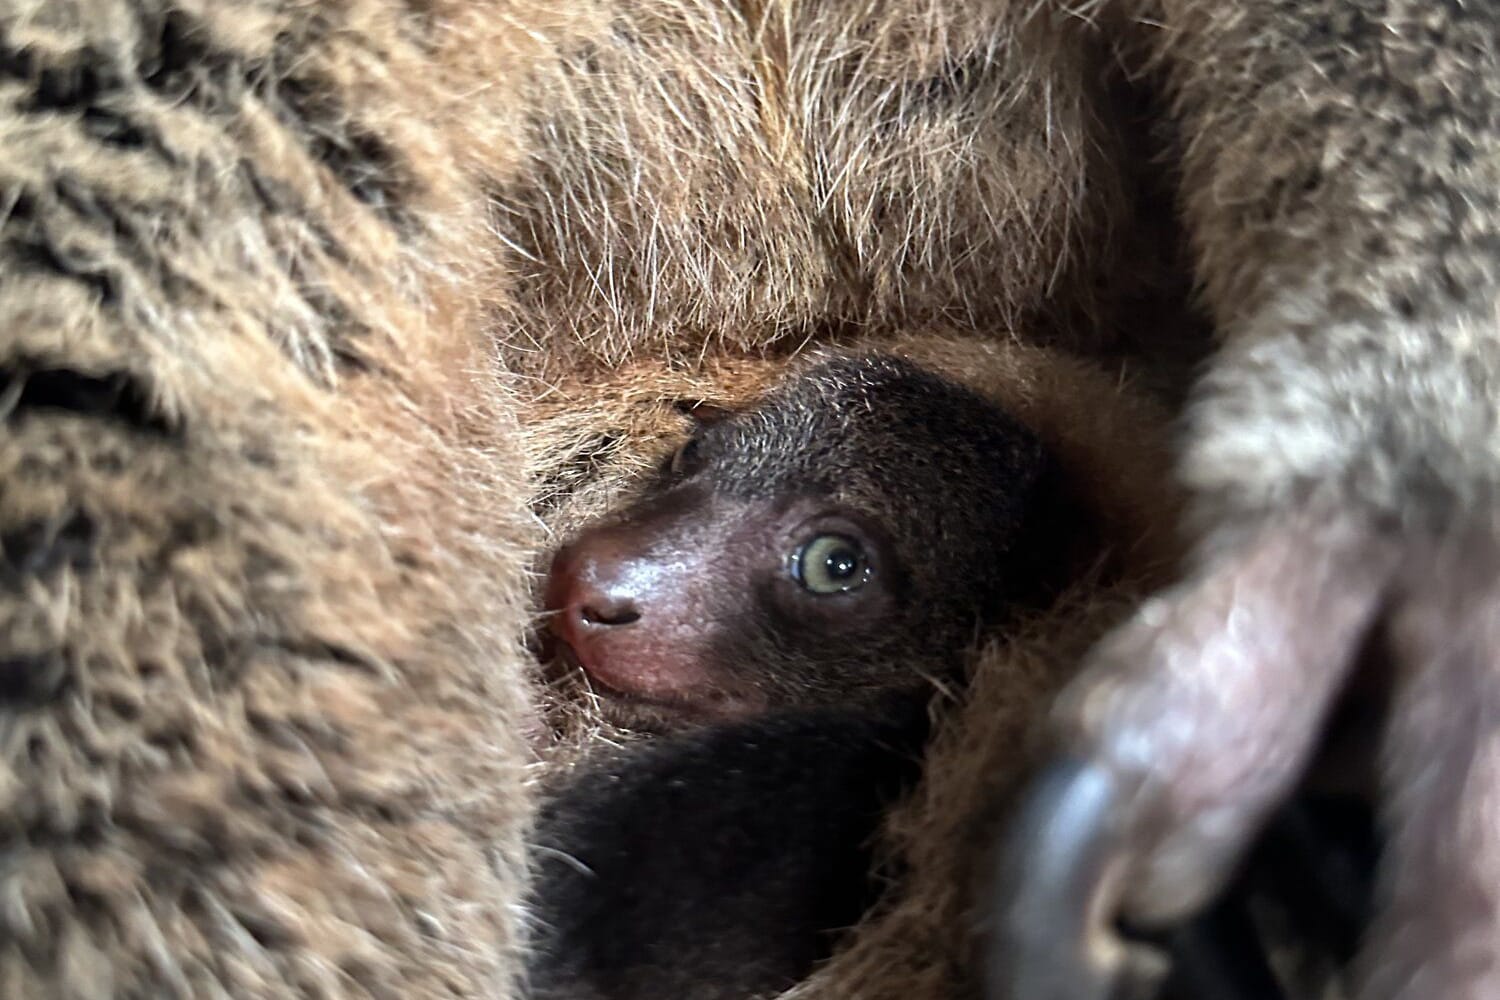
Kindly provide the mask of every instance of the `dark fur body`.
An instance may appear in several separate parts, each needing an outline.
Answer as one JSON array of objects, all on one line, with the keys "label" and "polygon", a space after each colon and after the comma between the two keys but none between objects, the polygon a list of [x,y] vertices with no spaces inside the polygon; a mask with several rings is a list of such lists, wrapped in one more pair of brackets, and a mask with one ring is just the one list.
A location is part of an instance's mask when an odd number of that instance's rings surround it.
[{"label": "dark fur body", "polygon": [[899,795],[914,784],[928,727],[926,697],[787,710],[763,718],[690,730],[635,745],[576,774],[542,808],[535,840],[533,996],[540,1000],[639,1000],[668,996],[731,1000],[776,994],[799,981],[878,896],[875,851],[881,818]]}]

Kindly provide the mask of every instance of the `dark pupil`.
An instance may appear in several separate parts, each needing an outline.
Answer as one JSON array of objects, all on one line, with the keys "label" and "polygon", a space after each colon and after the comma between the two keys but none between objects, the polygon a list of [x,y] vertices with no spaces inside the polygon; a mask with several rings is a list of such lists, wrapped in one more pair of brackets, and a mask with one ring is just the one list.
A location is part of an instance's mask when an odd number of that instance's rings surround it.
[{"label": "dark pupil", "polygon": [[830,578],[842,580],[853,576],[858,569],[859,565],[858,554],[847,548],[836,549],[825,558],[825,567]]}]

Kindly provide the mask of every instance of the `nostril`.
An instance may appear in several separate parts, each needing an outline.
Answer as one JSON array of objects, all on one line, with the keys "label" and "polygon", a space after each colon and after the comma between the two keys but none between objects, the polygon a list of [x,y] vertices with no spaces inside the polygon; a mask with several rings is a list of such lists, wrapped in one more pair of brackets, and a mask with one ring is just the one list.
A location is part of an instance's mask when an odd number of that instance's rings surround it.
[{"label": "nostril", "polygon": [[630,602],[595,602],[582,605],[580,615],[586,623],[594,625],[615,626],[629,625],[639,620],[641,616]]}]

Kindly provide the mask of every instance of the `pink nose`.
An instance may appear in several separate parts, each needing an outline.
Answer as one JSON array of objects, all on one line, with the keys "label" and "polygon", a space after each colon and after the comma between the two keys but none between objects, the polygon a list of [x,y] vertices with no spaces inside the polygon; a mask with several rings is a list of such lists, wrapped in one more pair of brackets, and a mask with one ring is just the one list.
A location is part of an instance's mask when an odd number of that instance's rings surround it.
[{"label": "pink nose", "polygon": [[655,702],[676,703],[698,696],[713,683],[706,661],[700,600],[690,585],[698,561],[693,552],[682,549],[670,519],[660,518],[592,529],[558,552],[553,561],[546,590],[546,608],[553,613],[550,627],[592,679],[609,691]]},{"label": "pink nose", "polygon": [[611,632],[633,626],[642,619],[638,561],[611,534],[597,533],[585,537],[559,551],[553,561],[546,590],[546,609],[554,613],[550,626],[588,666],[587,652],[602,642],[607,643]]}]

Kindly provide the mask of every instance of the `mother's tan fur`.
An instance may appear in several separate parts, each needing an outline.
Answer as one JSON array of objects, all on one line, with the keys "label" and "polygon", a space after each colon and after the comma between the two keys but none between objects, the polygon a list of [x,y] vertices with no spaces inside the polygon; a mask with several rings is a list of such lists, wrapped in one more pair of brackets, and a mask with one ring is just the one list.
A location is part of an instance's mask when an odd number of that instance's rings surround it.
[{"label": "mother's tan fur", "polygon": [[0,993],[8,997],[503,996],[511,992],[524,821],[523,561],[534,545],[511,406],[495,376],[485,317],[504,292],[504,267],[482,194],[519,161],[519,85],[545,46],[538,33],[562,17],[522,3],[404,4],[379,0],[225,3],[142,0],[11,0],[0,7],[0,404],[7,426],[0,444],[0,661],[5,680],[0,713]]}]

